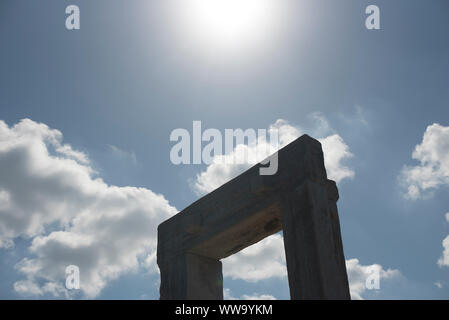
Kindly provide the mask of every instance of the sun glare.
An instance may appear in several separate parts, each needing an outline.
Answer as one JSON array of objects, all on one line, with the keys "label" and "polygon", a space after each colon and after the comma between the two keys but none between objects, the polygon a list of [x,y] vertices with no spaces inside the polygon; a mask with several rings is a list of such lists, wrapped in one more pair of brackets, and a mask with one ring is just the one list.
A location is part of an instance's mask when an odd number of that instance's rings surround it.
[{"label": "sun glare", "polygon": [[184,0],[181,14],[183,31],[191,33],[189,36],[193,36],[196,40],[200,40],[202,45],[214,46],[223,49],[240,47],[265,39],[267,35],[274,27],[275,17],[279,11],[279,0]]}]

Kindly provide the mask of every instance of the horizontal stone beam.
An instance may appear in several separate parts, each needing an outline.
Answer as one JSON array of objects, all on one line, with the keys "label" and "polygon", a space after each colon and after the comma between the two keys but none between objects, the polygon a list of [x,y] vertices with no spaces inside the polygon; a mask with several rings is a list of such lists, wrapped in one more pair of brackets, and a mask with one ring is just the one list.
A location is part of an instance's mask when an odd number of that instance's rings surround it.
[{"label": "horizontal stone beam", "polygon": [[268,236],[281,230],[281,218],[279,204],[281,194],[300,185],[307,179],[325,184],[327,180],[320,142],[305,135],[278,151],[278,171],[275,175],[263,176],[259,174],[259,168],[263,166],[259,163],[248,170],[197,201],[158,226],[158,259],[162,259],[185,251],[219,259],[224,258],[249,246]]}]

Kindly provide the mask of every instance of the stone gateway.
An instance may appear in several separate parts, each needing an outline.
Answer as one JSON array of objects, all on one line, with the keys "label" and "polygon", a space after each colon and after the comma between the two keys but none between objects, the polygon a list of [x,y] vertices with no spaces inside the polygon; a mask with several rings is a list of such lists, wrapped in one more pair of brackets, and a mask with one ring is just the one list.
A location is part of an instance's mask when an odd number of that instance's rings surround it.
[{"label": "stone gateway", "polygon": [[158,238],[157,261],[161,273],[160,299],[223,299],[223,280],[221,260],[279,231],[283,231],[289,285],[291,299],[350,299],[349,288],[343,250],[337,206],[339,195],[335,182],[327,179],[321,143],[306,135],[304,135],[278,151],[278,172],[273,175],[259,175],[259,169],[263,164],[258,164],[192,204],[158,226]]}]

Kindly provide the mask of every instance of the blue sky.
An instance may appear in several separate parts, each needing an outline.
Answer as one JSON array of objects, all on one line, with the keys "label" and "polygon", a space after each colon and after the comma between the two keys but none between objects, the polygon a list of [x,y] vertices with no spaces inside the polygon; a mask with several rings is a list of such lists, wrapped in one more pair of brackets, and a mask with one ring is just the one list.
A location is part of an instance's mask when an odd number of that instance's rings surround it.
[{"label": "blue sky", "polygon": [[[198,199],[197,175],[206,172],[207,165],[173,165],[170,161],[170,132],[178,127],[192,131],[192,121],[201,120],[204,128],[267,128],[281,118],[285,131],[308,134],[321,139],[338,136],[339,140],[327,139],[330,150],[341,152],[328,163],[335,165],[334,175],[346,169],[350,174],[337,179],[340,192],[339,209],[345,255],[350,264],[353,298],[449,299],[449,239],[445,259],[443,241],[449,234],[448,202],[449,168],[449,4],[446,0],[348,1],[278,1],[276,10],[266,13],[264,24],[249,33],[237,33],[235,42],[223,42],[219,35],[204,32],[207,26],[193,27],[183,20],[187,14],[179,1],[79,1],[4,1],[0,3],[0,121],[0,279],[0,298],[107,298],[158,299],[158,277],[153,258],[157,223]],[[282,239],[279,235],[224,264],[226,296],[240,298],[269,295],[279,299],[290,298],[282,258],[276,249]],[[64,289],[64,268],[68,260],[80,264],[82,290],[67,293]],[[72,3],[80,6],[81,29],[69,31],[65,29],[65,8]],[[365,29],[365,8],[374,3],[381,10],[381,30]],[[381,270],[380,290],[367,290],[363,286],[369,267]],[[229,178],[210,173],[206,182]],[[122,227],[129,223],[133,227],[146,226],[148,232]],[[113,211],[120,217],[118,222],[109,215]],[[254,264],[263,266],[264,270],[253,270]]]}]

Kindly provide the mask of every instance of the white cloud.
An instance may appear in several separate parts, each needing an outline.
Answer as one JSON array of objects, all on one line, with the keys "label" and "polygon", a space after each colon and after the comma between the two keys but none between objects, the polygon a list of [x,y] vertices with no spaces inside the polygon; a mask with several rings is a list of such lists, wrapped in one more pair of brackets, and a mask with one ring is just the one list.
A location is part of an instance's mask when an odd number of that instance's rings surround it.
[{"label": "white cloud", "polygon": [[400,182],[406,190],[405,197],[411,199],[417,199],[430,194],[428,192],[436,189],[443,185],[449,185],[449,127],[445,127],[435,123],[427,127],[422,140],[421,144],[417,145],[412,154],[412,158],[420,162],[417,166],[404,166],[400,176]]},{"label": "white cloud", "polygon": [[14,290],[18,293],[25,296],[36,296],[41,295],[43,294],[43,290],[34,282],[29,280],[22,280],[14,283]]},{"label": "white cloud", "polygon": [[224,300],[275,300],[277,299],[273,296],[268,294],[264,294],[254,293],[250,295],[245,294],[240,297],[240,299],[233,296],[233,295],[230,289],[228,288],[224,288]]},{"label": "white cloud", "polygon": [[[287,272],[285,258],[285,253],[282,236],[277,233],[227,258],[222,260],[224,276],[233,279],[240,279],[249,282],[256,282],[272,278],[287,279]],[[383,281],[387,281],[402,276],[398,269],[384,269],[380,264],[365,265],[361,265],[358,259],[347,259],[346,265],[351,295],[352,299],[361,300],[366,292],[366,279],[375,272],[379,273],[381,289]],[[228,299],[236,299],[230,294],[230,290],[225,290],[225,296]],[[241,298],[249,297],[253,298],[257,295],[245,295]]]},{"label": "white cloud", "polygon": [[[67,157],[75,160],[79,162],[84,164],[88,164],[89,160],[86,154],[82,152],[78,151],[72,149],[71,146],[66,144],[62,145],[57,145],[56,143],[55,147],[55,151]],[[60,139],[62,139],[62,135],[61,134]]]},{"label": "white cloud", "polygon": [[353,156],[348,147],[340,136],[335,134],[319,140],[321,142],[324,154],[324,158],[327,174],[328,172],[328,178],[336,181],[337,183],[347,178],[353,178],[355,174],[353,170],[346,166],[341,162],[352,157]]},{"label": "white cloud", "polygon": [[[399,178],[401,184],[406,190],[404,194],[406,198],[414,200],[432,195],[432,191],[437,190],[440,186],[449,186],[449,126],[446,127],[435,123],[426,128],[421,144],[417,145],[412,154],[412,158],[419,161],[419,165],[413,166],[404,166]],[[437,262],[439,266],[449,266],[449,235],[442,241],[443,251],[442,255]],[[449,213],[445,213],[446,220],[449,222]]]},{"label": "white cloud", "polygon": [[203,195],[208,193],[214,190],[233,178],[237,176],[243,172],[251,166],[248,164],[224,164],[222,160],[218,160],[223,157],[214,157],[213,163],[208,166],[206,170],[198,174],[192,186],[193,190],[199,195]]},{"label": "white cloud", "polygon": [[360,264],[358,259],[352,259],[346,260],[346,266],[347,270],[350,289],[351,297],[354,300],[361,300],[363,299],[362,295],[368,290],[366,287],[366,282],[370,275],[374,273],[378,273],[380,281],[380,290],[383,281],[393,279],[402,275],[398,270],[394,269],[390,269],[384,270],[382,266],[378,264],[366,265],[365,266]]},{"label": "white cloud", "polygon": [[439,266],[448,266],[449,268],[449,235],[442,241],[443,251],[442,256],[439,258],[438,263]]},{"label": "white cloud", "polygon": [[[148,254],[143,263],[143,266],[151,273],[160,273],[159,267],[157,265],[157,252],[155,249],[152,253]],[[159,278],[158,281],[160,280]]]},{"label": "white cloud", "polygon": [[[449,235],[442,241],[443,251],[442,255],[439,259],[438,262],[437,262],[439,266],[449,266]],[[449,223],[449,213],[446,213],[445,216],[447,222]]]},{"label": "white cloud", "polygon": [[307,116],[307,117],[310,122],[312,127],[310,128],[311,132],[311,135],[318,137],[324,137],[328,135],[330,133],[334,132],[334,130],[331,126],[326,117],[320,112],[312,112],[312,113]]},{"label": "white cloud", "polygon": [[121,159],[129,159],[133,164],[137,164],[137,158],[135,153],[133,152],[123,150],[118,147],[114,145],[108,145],[109,148],[113,154],[117,157]]},{"label": "white cloud", "polygon": [[282,235],[276,234],[266,238],[255,244],[227,258],[222,260],[223,266],[223,272],[225,277],[229,277],[233,279],[241,279],[250,282],[254,282],[275,277],[278,278],[286,278],[287,274],[285,260],[285,253]]},{"label": "white cloud", "polygon": [[228,288],[224,288],[223,291],[224,300],[237,300],[237,298],[235,298],[232,294],[231,290]]},{"label": "white cloud", "polygon": [[[202,172],[197,175],[196,179],[192,185],[194,191],[199,194],[205,194],[217,188],[226,182],[237,176],[256,163],[261,161],[269,155],[277,150],[267,142],[262,139],[258,139],[258,146],[242,144],[236,146],[231,154],[214,157],[212,163]],[[353,178],[355,174],[353,170],[342,163],[353,156],[343,139],[337,134],[333,134],[318,140],[322,143],[326,168],[329,179],[333,179],[338,183],[344,179]],[[303,134],[303,130],[296,126],[291,125],[285,120],[279,119],[269,127],[268,132],[274,130],[278,130],[280,148],[288,144]],[[315,113],[310,116],[316,124],[316,132],[322,134],[331,130],[327,120],[320,113]],[[248,162],[242,163],[242,161],[228,161],[224,160],[229,158],[240,159],[246,154]],[[257,152],[260,150],[266,150],[265,153]]]},{"label": "white cloud", "polygon": [[28,251],[30,255],[16,265],[16,269],[24,275],[25,279],[18,281],[14,284],[14,289],[20,294],[39,295],[48,293],[58,296],[67,293],[63,287],[65,280],[65,267],[72,264],[76,265],[80,268],[81,290],[88,297],[95,297],[105,286],[109,280],[117,278],[122,274],[137,269],[139,265],[147,266],[154,271],[154,255],[156,248],[156,228],[159,223],[177,212],[163,196],[145,188],[127,187],[119,187],[107,184],[97,177],[84,153],[74,150],[67,144],[62,144],[62,133],[43,124],[26,119],[11,127],[0,120],[0,247],[11,247],[17,237],[31,238],[32,242]]},{"label": "white cloud", "polygon": [[273,296],[268,294],[263,294],[254,293],[251,295],[247,295],[245,293],[242,297],[242,300],[275,300],[277,299]]}]

